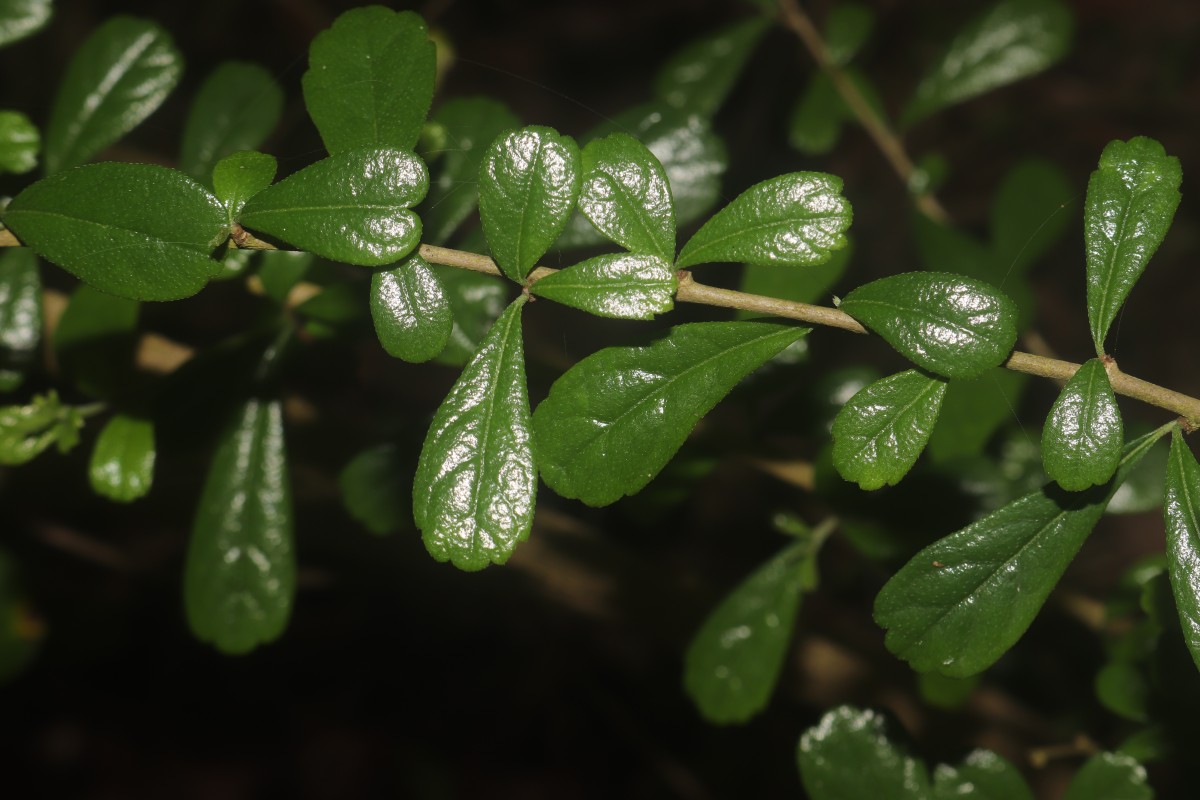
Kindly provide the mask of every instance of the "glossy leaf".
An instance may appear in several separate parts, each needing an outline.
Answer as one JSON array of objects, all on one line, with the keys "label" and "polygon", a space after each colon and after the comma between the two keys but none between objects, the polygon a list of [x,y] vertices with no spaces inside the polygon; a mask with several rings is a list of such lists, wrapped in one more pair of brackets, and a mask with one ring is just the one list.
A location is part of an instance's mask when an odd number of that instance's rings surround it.
[{"label": "glossy leaf", "polygon": [[415,146],[432,101],[436,67],[436,53],[422,18],[412,11],[396,12],[377,5],[349,10],[338,17],[330,28],[317,35],[310,47],[309,67],[302,80],[305,104],[331,156],[361,148],[390,148],[411,150]]},{"label": "glossy leaf", "polygon": [[910,124],[944,107],[961,102],[1041,72],[1063,58],[1068,51],[1073,32],[1073,19],[1070,11],[1058,0],[1001,0],[963,28],[920,82],[913,98],[903,116],[904,124]]},{"label": "glossy leaf", "polygon": [[419,255],[414,255],[395,267],[372,274],[370,308],[377,336],[385,351],[394,357],[416,363],[427,361],[441,353],[450,337],[454,325],[451,310],[440,282],[428,263]]},{"label": "glossy leaf", "polygon": [[1152,800],[1154,792],[1147,782],[1146,772],[1143,766],[1129,756],[1118,753],[1102,752],[1089,759],[1078,772],[1061,800]]},{"label": "glossy leaf", "polygon": [[90,484],[96,493],[118,502],[130,502],[143,496],[151,489],[156,453],[153,423],[149,419],[119,414],[112,417],[100,432],[91,456],[89,474]]},{"label": "glossy leaf", "polygon": [[0,47],[6,46],[36,33],[48,23],[53,13],[53,0],[6,0],[0,7]]},{"label": "glossy leaf", "polygon": [[256,194],[271,185],[277,171],[277,161],[273,156],[253,151],[243,151],[226,156],[217,163],[212,169],[212,184],[214,193],[226,208],[230,227],[239,214],[247,201]]},{"label": "glossy leaf", "polygon": [[478,179],[486,147],[499,135],[520,125],[519,119],[502,103],[486,97],[455,98],[440,106],[430,118],[442,131],[446,140],[446,150],[442,152],[428,197],[421,208],[425,242],[443,245],[478,205]]},{"label": "glossy leaf", "polygon": [[846,480],[856,482],[866,491],[896,484],[910,470],[924,448],[936,422],[947,385],[945,381],[916,370],[908,370],[873,383],[855,394],[840,411],[832,427],[834,465]]},{"label": "glossy leaf", "polygon": [[757,570],[739,585],[710,613],[692,639],[685,656],[684,686],[705,719],[718,724],[744,722],[765,708],[775,687],[784,663],[803,592],[815,584],[815,567],[809,542],[798,542],[785,549]]},{"label": "glossy leaf", "polygon": [[980,749],[971,751],[960,766],[939,765],[934,772],[934,783],[933,800],[958,800],[965,797],[974,800],[1035,800],[1032,791],[1018,770],[1009,762],[992,751]]},{"label": "glossy leaf", "polygon": [[521,295],[499,317],[437,411],[422,449],[413,488],[413,514],[429,553],[438,561],[449,561],[461,569],[471,571],[506,562],[516,545],[528,537],[532,524],[537,474],[533,456],[520,315],[527,296]]},{"label": "glossy leaf", "polygon": [[629,253],[601,255],[539,279],[529,288],[533,294],[601,316],[626,319],[652,319],[654,315],[672,310],[677,283],[676,274],[669,263],[656,256]]},{"label": "glossy leaf", "polygon": [[840,2],[830,11],[824,25],[824,35],[827,57],[831,63],[843,67],[850,62],[870,37],[875,23],[875,14],[870,8],[860,3],[852,2]]},{"label": "glossy leaf", "polygon": [[1098,520],[1111,495],[1157,438],[1156,433],[1131,442],[1126,448],[1117,474],[1109,484],[1083,493],[1065,493],[1053,483],[922,549],[887,582],[875,601],[875,621],[887,630],[886,647],[918,671],[936,670],[948,676],[964,677],[984,670],[1009,649],[1024,632]]},{"label": "glossy leaf", "polygon": [[669,461],[701,418],[747,375],[807,333],[810,329],[760,322],[717,322],[678,325],[666,336],[645,347],[617,347],[604,349],[577,363],[552,385],[548,398],[539,405],[534,415],[535,444],[543,479],[556,493],[595,506],[606,505],[643,488]]},{"label": "glossy leaf", "polygon": [[30,186],[13,199],[4,213],[4,223],[36,253],[102,291],[136,300],[174,300],[194,295],[223,268],[209,255],[228,235],[227,217],[218,199],[183,173],[150,164],[98,163],[55,174]]},{"label": "glossy leaf", "polygon": [[0,256],[0,392],[12,391],[22,382],[24,371],[35,361],[41,340],[43,319],[42,288],[36,256],[28,248],[8,248]]},{"label": "glossy leaf", "polygon": [[422,222],[409,208],[424,199],[430,181],[424,163],[411,152],[386,148],[358,150],[330,156],[255,194],[244,206],[238,220],[247,228],[267,234],[298,248],[335,261],[364,266],[386,266],[404,257],[419,244]]},{"label": "glossy leaf", "polygon": [[679,268],[714,262],[743,262],[757,265],[810,266],[824,263],[835,250],[845,247],[847,240],[844,234],[852,220],[851,205],[841,194],[842,180],[824,173],[800,172],[781,176],[752,186],[710,219],[682,248],[676,263]]},{"label": "glossy leaf", "polygon": [[210,186],[210,173],[219,161],[237,152],[258,150],[278,125],[284,104],[283,90],[268,70],[256,64],[238,61],[228,61],[219,64],[201,85],[189,110],[180,151],[179,168],[200,182]]},{"label": "glossy leaf", "polygon": [[506,276],[520,283],[563,230],[579,195],[581,179],[580,152],[574,140],[546,127],[529,126],[498,137],[486,150],[479,175],[479,212],[492,256]]},{"label": "glossy leaf", "polygon": [[654,93],[670,106],[708,116],[716,113],[734,85],[769,24],[766,19],[753,18],[727,27],[689,43],[672,55],[659,71],[654,81]]},{"label": "glossy leaf", "polygon": [[361,451],[341,471],[338,481],[344,503],[350,515],[372,533],[381,536],[393,533],[406,527],[411,519],[411,510],[407,501],[409,478],[405,473],[404,459],[394,445],[386,444]]},{"label": "glossy leaf", "polygon": [[843,299],[840,308],[881,336],[896,350],[922,368],[949,378],[972,378],[1002,363],[1009,355],[1016,341],[1016,307],[1003,293],[986,283],[947,273],[913,272],[883,278],[855,289]]},{"label": "glossy leaf", "polygon": [[874,711],[841,706],[826,713],[818,724],[804,733],[798,746],[798,764],[804,788],[812,800],[848,800],[852,798],[872,798],[876,800],[927,800],[931,794],[926,767],[921,761],[909,755],[889,740],[884,718]]},{"label": "glossy leaf", "polygon": [[276,401],[252,399],[245,402],[220,438],[197,510],[185,565],[184,598],[188,621],[195,636],[227,654],[244,654],[279,637],[288,623],[296,586],[296,564],[293,541],[293,513],[281,405]]},{"label": "glossy leaf", "polygon": [[1177,158],[1168,156],[1160,143],[1145,137],[1135,137],[1127,142],[1113,141],[1107,145],[1089,181],[1085,209],[1085,238],[1087,254],[1087,303],[1092,334],[1098,355],[1103,353],[1104,342],[1111,324],[1134,285],[1165,236],[1180,201],[1181,168]]},{"label": "glossy leaf", "polygon": [[665,170],[645,145],[627,134],[615,133],[591,142],[583,149],[582,158],[583,179],[579,203],[579,210],[603,235],[632,252],[654,255],[667,262],[673,261],[675,253],[675,215],[671,191]]},{"label": "glossy leaf", "polygon": [[84,393],[96,397],[110,399],[116,396],[130,383],[140,310],[139,302],[101,292],[83,283],[76,288],[54,331],[54,348],[60,370]]},{"label": "glossy leaf", "polygon": [[1184,640],[1198,668],[1200,668],[1200,467],[1179,430],[1173,432],[1168,462],[1164,513],[1167,537],[1167,552],[1171,583]]},{"label": "glossy leaf", "polygon": [[490,275],[433,264],[433,269],[443,287],[451,312],[453,323],[452,329],[446,348],[435,358],[439,362],[461,367],[469,361],[488,331],[507,305],[511,284]]},{"label": "glossy leaf", "polygon": [[28,405],[0,407],[0,465],[13,466],[28,462],[46,450],[52,445],[57,445],[58,451],[66,453],[79,442],[79,431],[84,423],[82,416],[73,407],[63,405],[54,390],[44,395],[35,396]]},{"label": "glossy leaf", "polygon": [[150,20],[118,15],[110,19],[92,34],[71,60],[57,95],[45,134],[45,168],[48,175],[83,163],[133,129],[158,108],[180,80],[184,63],[170,36]]},{"label": "glossy leaf", "polygon": [[1113,475],[1120,460],[1123,443],[1123,425],[1120,411],[1103,362],[1099,359],[1091,359],[1083,364],[1066,384],[1052,408],[1044,426],[1042,440],[1043,459],[1047,475],[1066,490],[1077,491],[1105,482]]},{"label": "glossy leaf", "polygon": [[0,111],[0,173],[23,173],[31,171],[37,164],[37,157],[41,144],[40,132],[24,113],[13,111]]}]

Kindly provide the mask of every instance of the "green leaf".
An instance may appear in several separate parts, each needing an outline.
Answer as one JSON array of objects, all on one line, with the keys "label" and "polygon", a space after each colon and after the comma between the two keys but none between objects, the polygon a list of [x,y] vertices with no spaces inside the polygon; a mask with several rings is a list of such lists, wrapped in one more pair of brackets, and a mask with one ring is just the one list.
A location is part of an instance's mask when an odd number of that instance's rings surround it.
[{"label": "green leaf", "polygon": [[1094,684],[1097,699],[1110,711],[1132,721],[1144,722],[1148,720],[1147,701],[1149,690],[1146,678],[1141,668],[1133,664],[1121,661],[1114,661],[1105,665],[1096,675]]},{"label": "green leaf", "polygon": [[664,168],[645,145],[627,134],[614,133],[588,144],[582,152],[583,176],[578,209],[603,235],[630,251],[654,255],[668,262],[673,261],[675,253],[675,215],[670,186]]},{"label": "green leaf", "polygon": [[201,86],[188,112],[180,151],[179,168],[207,186],[212,170],[220,160],[240,151],[258,150],[277,126],[282,113],[284,98],[283,91],[270,72],[256,64],[238,61],[227,61],[218,65]]},{"label": "green leaf", "polygon": [[[846,247],[833,253],[828,261],[819,265],[802,269],[780,269],[775,267],[747,265],[743,268],[740,291],[747,293],[804,303],[828,301],[831,290],[845,271],[854,250],[853,241],[848,239]],[[739,316],[746,318],[752,315],[748,312],[739,312]]]},{"label": "green leaf", "polygon": [[558,494],[595,506],[606,505],[640,490],[665,466],[701,418],[751,372],[810,331],[806,328],[759,322],[712,322],[675,326],[668,335],[646,347],[617,347],[604,349],[577,363],[557,380],[534,414],[535,446],[544,481]]},{"label": "green leaf", "polygon": [[448,146],[442,154],[428,197],[422,206],[421,213],[427,243],[443,245],[478,205],[478,179],[486,148],[495,139],[503,133],[519,126],[520,120],[503,103],[484,97],[451,99],[436,110],[430,119],[443,130]]},{"label": "green leaf", "polygon": [[79,431],[84,423],[82,416],[72,407],[61,404],[56,393],[52,390],[45,395],[36,395],[29,405],[0,407],[0,465],[11,466],[22,464],[31,460],[54,444],[64,453],[74,447],[79,441]]},{"label": "green leaf", "polygon": [[753,18],[724,28],[689,43],[672,55],[659,71],[654,81],[654,94],[671,106],[711,117],[720,108],[769,25],[768,19]]},{"label": "green leaf", "polygon": [[315,259],[311,253],[301,251],[269,250],[260,252],[259,259],[258,276],[262,283],[265,294],[281,305],[286,304],[288,295],[296,284],[301,281]]},{"label": "green leaf", "polygon": [[916,370],[908,370],[875,382],[855,394],[838,413],[832,428],[834,464],[844,479],[858,483],[863,490],[870,490],[896,484],[911,468],[924,448],[936,422],[947,385],[945,381]]},{"label": "green leaf", "polygon": [[935,672],[926,673],[918,673],[917,680],[919,692],[923,702],[938,709],[952,711],[961,709],[972,696],[980,681],[978,675],[965,678],[951,678]]},{"label": "green leaf", "polygon": [[1066,384],[1053,406],[1043,429],[1042,443],[1043,459],[1047,475],[1065,489],[1075,491],[1106,482],[1114,473],[1120,460],[1123,443],[1123,425],[1119,408],[1103,362],[1097,358],[1084,363]]},{"label": "green leaf", "polygon": [[1147,782],[1146,772],[1142,765],[1129,756],[1117,753],[1102,752],[1089,759],[1076,775],[1061,800],[1152,800],[1154,792]]},{"label": "green leaf", "polygon": [[353,151],[330,156],[255,194],[243,207],[239,221],[247,228],[266,233],[296,247],[335,261],[364,266],[386,266],[404,257],[419,244],[421,233],[421,219],[408,209],[423,200],[430,184],[425,164],[411,152],[384,148]]},{"label": "green leaf", "polygon": [[[296,312],[312,321],[316,321],[325,324],[314,328],[322,330],[347,326],[363,319],[367,313],[367,288],[360,283],[341,280],[330,283],[296,307]],[[337,333],[331,330],[330,335]]]},{"label": "green leaf", "polygon": [[1022,275],[1064,235],[1074,215],[1066,211],[1078,193],[1061,168],[1051,162],[1030,159],[1022,161],[1006,174],[996,192],[991,219],[991,232],[996,268],[1002,271],[1000,278]]},{"label": "green leaf", "polygon": [[934,772],[934,800],[958,800],[965,797],[974,800],[1034,800],[1034,795],[1019,771],[1009,762],[992,751],[977,749],[968,754],[960,766],[939,765]]},{"label": "green leaf", "polygon": [[563,230],[579,196],[581,177],[579,149],[574,140],[546,127],[529,126],[498,137],[487,149],[479,174],[479,211],[491,253],[506,276],[520,283]]},{"label": "green leaf", "polygon": [[845,800],[864,798],[876,800],[928,800],[931,793],[926,767],[889,740],[883,717],[874,711],[842,706],[825,713],[818,725],[807,730],[800,739],[798,750],[798,764],[804,788],[812,800]]},{"label": "green leaf", "polygon": [[900,353],[924,369],[951,378],[972,378],[1004,362],[1011,352],[1016,340],[1016,308],[1009,298],[987,283],[947,273],[913,272],[883,278],[855,289],[843,299],[840,308],[878,334]]},{"label": "green leaf", "polygon": [[887,648],[919,671],[935,670],[953,677],[967,677],[992,665],[1024,632],[1098,520],[1114,491],[1158,437],[1157,431],[1127,445],[1117,475],[1106,486],[1080,493],[1065,493],[1053,483],[922,549],[887,582],[875,601],[875,622],[887,629]]},{"label": "green leaf", "polygon": [[338,481],[344,503],[351,516],[373,534],[383,536],[403,529],[411,518],[411,510],[408,505],[404,488],[408,482],[404,467],[404,460],[395,445],[384,444],[361,451],[341,471]]},{"label": "green leaf", "polygon": [[120,414],[111,418],[101,431],[92,453],[89,469],[90,484],[96,493],[118,502],[130,502],[147,494],[152,484],[156,453],[153,423],[149,419]]},{"label": "green leaf", "polygon": [[419,255],[414,255],[392,269],[382,270],[372,275],[370,308],[377,336],[385,351],[391,356],[415,363],[428,361],[443,351],[452,332],[453,320],[449,304],[440,282],[428,263]]},{"label": "green leaf", "polygon": [[[950,380],[937,424],[928,443],[928,453],[931,460],[937,463],[946,463],[955,459],[980,455],[992,436],[1004,423],[1017,418],[1015,411],[1022,392],[1030,380],[1027,375],[995,367],[972,380]],[[1035,454],[1040,464],[1040,454]]]},{"label": "green leaf", "polygon": [[507,305],[511,284],[493,276],[439,265],[433,265],[434,272],[438,277],[448,301],[453,321],[452,331],[446,347],[436,358],[438,362],[460,367],[466,364],[478,347],[483,338]]},{"label": "green leaf", "polygon": [[18,174],[28,172],[37,166],[37,155],[41,145],[40,133],[37,128],[24,114],[14,111],[0,111],[0,173],[6,172]]},{"label": "green leaf", "polygon": [[844,2],[837,5],[830,11],[824,26],[824,35],[827,57],[830,62],[838,66],[844,66],[850,62],[870,37],[875,23],[875,13],[868,7],[856,2]]},{"label": "green leaf", "polygon": [[685,656],[684,686],[705,719],[720,724],[745,722],[766,707],[781,672],[803,592],[815,584],[815,566],[809,541],[802,541],[789,546],[763,565],[727,595],[705,620],[692,639]]},{"label": "green leaf", "polygon": [[[1160,510],[1163,505],[1165,497],[1165,483],[1168,464],[1169,443],[1161,440],[1146,455],[1138,466],[1116,492],[1106,509],[1106,514],[1134,514]],[[1135,421],[1126,427],[1126,439],[1134,438],[1152,430],[1149,425]]]},{"label": "green leaf", "polygon": [[50,20],[53,10],[53,0],[6,0],[0,7],[0,48],[32,35],[42,29]]},{"label": "green leaf", "polygon": [[1167,535],[1167,550],[1170,579],[1184,639],[1198,668],[1200,668],[1200,467],[1178,428],[1173,431],[1167,471],[1166,500],[1163,508]]},{"label": "green leaf", "polygon": [[174,300],[197,294],[223,267],[209,255],[228,235],[227,218],[218,198],[183,173],[150,164],[99,163],[68,170],[34,183],[12,200],[4,214],[4,224],[38,254],[102,291],[136,300]]},{"label": "green leaf", "polygon": [[841,195],[842,181],[837,177],[821,173],[801,172],[784,175],[752,186],[710,219],[682,248],[675,266],[682,268],[702,263],[723,262],[743,262],[760,265],[809,266],[821,264],[830,258],[831,252],[846,247],[845,232],[852,221],[852,210],[848,200]]},{"label": "green leaf", "polygon": [[130,383],[137,333],[140,305],[135,301],[101,292],[85,284],[77,287],[55,329],[53,344],[60,369],[83,393],[100,398],[114,398]]},{"label": "green leaf", "polygon": [[195,636],[227,654],[243,654],[279,637],[288,623],[296,586],[296,565],[293,542],[293,512],[280,402],[255,399],[246,400],[219,440],[195,517],[185,568],[184,597],[188,621]]},{"label": "green leaf", "polygon": [[230,227],[248,200],[256,194],[270,186],[276,175],[277,160],[272,156],[254,151],[242,151],[224,157],[212,169],[212,182],[214,193],[226,208]]},{"label": "green leaf", "polygon": [[518,543],[528,537],[532,525],[537,473],[533,457],[520,314],[528,296],[522,294],[502,313],[436,413],[422,449],[413,488],[414,517],[430,554],[438,561],[449,561],[462,570],[473,571],[507,560]]},{"label": "green leaf", "polygon": [[806,87],[792,108],[788,121],[788,140],[792,147],[807,155],[823,155],[829,153],[837,143],[846,117],[845,105],[827,73],[818,70],[810,79]]},{"label": "green leaf", "polygon": [[655,314],[671,311],[677,284],[676,274],[669,263],[656,256],[629,253],[601,255],[539,279],[530,286],[530,293],[601,316],[626,319],[652,319]]},{"label": "green leaf", "polygon": [[1145,137],[1135,137],[1127,142],[1113,141],[1105,147],[1098,166],[1089,179],[1085,209],[1085,236],[1087,256],[1087,301],[1091,330],[1098,356],[1103,354],[1104,341],[1110,326],[1128,295],[1165,236],[1180,201],[1181,167],[1177,158],[1168,156],[1160,143]]},{"label": "green leaf", "polygon": [[28,248],[8,248],[0,257],[0,391],[12,391],[23,381],[23,372],[36,360],[41,339],[43,319],[42,300],[42,288],[36,256]]},{"label": "green leaf", "polygon": [[921,81],[902,118],[904,125],[909,125],[944,107],[961,102],[1041,72],[1063,58],[1069,49],[1074,27],[1071,12],[1058,0],[1001,0],[966,26],[954,39]]},{"label": "green leaf", "polygon": [[50,174],[81,164],[134,128],[158,108],[180,80],[184,63],[170,36],[152,21],[128,16],[118,16],[110,19],[92,34],[71,60],[55,100],[45,138],[45,170]]}]

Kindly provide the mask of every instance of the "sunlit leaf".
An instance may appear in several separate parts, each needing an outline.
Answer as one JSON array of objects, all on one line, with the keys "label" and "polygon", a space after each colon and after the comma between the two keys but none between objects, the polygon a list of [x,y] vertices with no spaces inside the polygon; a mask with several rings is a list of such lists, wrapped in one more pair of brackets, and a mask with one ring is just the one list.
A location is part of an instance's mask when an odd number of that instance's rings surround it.
[{"label": "sunlit leaf", "polygon": [[841,706],[826,713],[818,724],[804,733],[798,746],[798,764],[804,788],[812,800],[845,800],[867,798],[874,800],[928,800],[931,794],[927,769],[921,761],[909,755],[889,740],[884,718],[874,711]]},{"label": "sunlit leaf", "polygon": [[627,253],[598,256],[542,278],[533,283],[530,290],[533,294],[601,316],[628,319],[650,319],[673,308],[677,283],[676,274],[669,263],[656,256]]},{"label": "sunlit leaf", "polygon": [[218,65],[201,86],[189,110],[180,151],[179,168],[203,184],[210,185],[210,174],[218,161],[237,152],[258,150],[277,126],[282,112],[284,100],[282,89],[268,70],[256,64],[229,60]]},{"label": "sunlit leaf", "polygon": [[1120,411],[1103,362],[1099,359],[1092,359],[1083,364],[1066,384],[1053,406],[1044,426],[1042,440],[1043,459],[1047,475],[1065,489],[1075,491],[1105,482],[1113,475],[1120,460],[1123,443],[1123,425]]},{"label": "sunlit leaf", "polygon": [[370,307],[376,333],[381,345],[389,355],[414,363],[428,361],[443,351],[451,335],[453,324],[451,310],[440,282],[428,263],[418,255],[413,255],[397,266],[372,274]]}]

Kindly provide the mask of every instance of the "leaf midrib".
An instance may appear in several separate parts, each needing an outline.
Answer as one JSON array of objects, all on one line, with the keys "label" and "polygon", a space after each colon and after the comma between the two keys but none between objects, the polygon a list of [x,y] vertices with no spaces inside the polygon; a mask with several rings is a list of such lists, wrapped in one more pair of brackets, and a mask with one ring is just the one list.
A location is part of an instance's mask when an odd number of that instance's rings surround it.
[{"label": "leaf midrib", "polygon": [[[695,258],[697,253],[704,253],[730,239],[754,232],[774,227],[785,226],[797,222],[808,224],[829,219],[838,220],[846,214],[843,208],[841,212],[833,212],[821,215],[813,213],[802,218],[792,217],[742,226],[727,234],[722,235],[689,249],[686,244],[678,260],[679,265],[689,266],[699,263],[704,263],[702,259]],[[806,237],[803,242],[814,251],[819,249]],[[837,248],[820,248],[829,250]]]}]

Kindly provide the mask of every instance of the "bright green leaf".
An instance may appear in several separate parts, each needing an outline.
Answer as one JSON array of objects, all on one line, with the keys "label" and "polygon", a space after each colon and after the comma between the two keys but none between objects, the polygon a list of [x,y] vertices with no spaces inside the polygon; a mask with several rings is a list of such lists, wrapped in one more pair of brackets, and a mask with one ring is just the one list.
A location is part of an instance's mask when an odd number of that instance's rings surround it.
[{"label": "bright green leaf", "polygon": [[228,61],[220,64],[203,82],[190,108],[186,122],[180,151],[179,168],[208,186],[211,172],[218,161],[237,152],[257,150],[278,125],[284,102],[283,90],[267,70],[255,63]]},{"label": "bright green leaf", "polygon": [[311,253],[301,251],[269,250],[260,252],[259,259],[258,276],[262,283],[265,294],[281,305],[285,304],[288,296],[294,286],[303,278],[315,259]]},{"label": "bright green leaf", "polygon": [[39,130],[24,114],[14,111],[0,111],[0,173],[6,172],[19,174],[32,170],[37,164],[37,157],[41,142]]},{"label": "bright green leaf", "polygon": [[393,533],[405,527],[411,518],[411,510],[408,505],[406,488],[409,482],[404,467],[404,459],[394,445],[384,444],[361,451],[342,469],[338,481],[344,503],[350,515],[372,533],[381,536]]},{"label": "bright green leaf", "polygon": [[443,351],[452,333],[453,317],[442,285],[428,263],[419,255],[414,255],[391,269],[378,271],[372,275],[370,308],[377,336],[385,351],[391,356],[415,363],[428,361]]},{"label": "bright green leaf", "polygon": [[60,370],[83,392],[95,397],[112,398],[126,388],[132,371],[140,307],[138,302],[98,291],[85,283],[76,288],[55,329],[53,344]]},{"label": "bright green leaf", "polygon": [[58,173],[29,186],[8,205],[3,221],[33,251],[102,291],[137,300],[175,300],[196,294],[223,267],[209,255],[228,235],[228,222],[219,200],[200,185],[182,173],[155,165],[101,162]]},{"label": "bright green leaf", "polygon": [[645,145],[627,134],[615,133],[593,141],[583,149],[582,160],[583,177],[578,209],[603,235],[630,251],[654,255],[668,262],[673,261],[675,253],[675,214],[670,188],[664,168]]},{"label": "bright green leaf", "polygon": [[184,598],[188,621],[195,636],[227,654],[243,654],[279,637],[288,623],[296,586],[296,564],[293,541],[293,512],[280,402],[255,399],[246,401],[219,440],[197,511],[185,565]]},{"label": "bright green leaf", "polygon": [[1074,27],[1071,12],[1058,0],[1001,0],[964,27],[921,81],[903,117],[904,124],[909,125],[944,107],[961,102],[1041,72],[1063,58],[1069,49]]},{"label": "bright green leaf", "polygon": [[452,331],[446,347],[436,358],[438,362],[460,367],[466,364],[478,347],[483,338],[507,305],[511,284],[493,276],[434,264],[433,269],[442,286],[449,305],[453,321]]},{"label": "bright green leaf", "polygon": [[22,382],[24,372],[36,359],[41,339],[43,319],[42,288],[36,255],[28,248],[8,248],[0,257],[0,392],[13,390]]},{"label": "bright green leaf", "polygon": [[[833,253],[828,261],[819,265],[802,269],[781,269],[770,266],[744,265],[740,288],[741,292],[804,303],[828,302],[831,290],[845,271],[853,251],[853,240],[848,240],[846,247]],[[744,319],[752,315],[748,312],[738,312]]]},{"label": "bright green leaf", "polygon": [[919,671],[936,670],[948,676],[963,677],[978,673],[996,661],[1024,633],[1098,519],[1114,491],[1158,437],[1156,432],[1128,444],[1116,477],[1107,485],[1082,493],[1065,493],[1053,483],[922,549],[887,582],[875,601],[875,622],[887,629],[886,647]]},{"label": "bright green leaf", "polygon": [[1032,791],[1020,773],[1011,763],[989,750],[978,749],[971,752],[959,766],[939,765],[934,772],[934,800],[959,800],[964,797],[973,800],[1035,800]]},{"label": "bright green leaf", "polygon": [[239,220],[246,228],[266,233],[298,248],[335,261],[364,266],[385,266],[402,258],[416,247],[421,237],[421,220],[409,208],[424,199],[430,182],[424,163],[411,152],[391,149],[365,149],[330,156],[257,193],[244,205]]},{"label": "bright green leaf", "polygon": [[506,276],[520,283],[563,230],[579,195],[581,181],[580,152],[574,140],[546,127],[529,126],[498,137],[487,149],[479,174],[479,211],[491,253]]},{"label": "bright green leaf", "polygon": [[1170,579],[1184,639],[1196,664],[1200,668],[1200,467],[1179,430],[1174,429],[1168,463],[1164,514],[1166,526]]},{"label": "bright green leaf", "polygon": [[884,278],[855,289],[843,299],[840,308],[881,336],[896,350],[922,368],[949,378],[972,378],[1001,363],[1009,356],[1016,341],[1016,308],[1008,297],[987,283],[947,273],[911,272]]},{"label": "bright green leaf", "polygon": [[1111,324],[1138,279],[1165,236],[1180,201],[1181,168],[1178,158],[1167,156],[1161,144],[1147,137],[1135,137],[1127,142],[1113,141],[1105,147],[1098,166],[1089,180],[1085,210],[1085,237],[1087,256],[1087,302],[1092,335],[1098,354],[1103,354],[1104,342]]},{"label": "bright green leaf", "polygon": [[833,425],[833,459],[838,471],[846,480],[856,482],[866,491],[897,483],[911,468],[924,448],[936,422],[947,385],[945,381],[916,370],[908,370],[875,382],[855,394],[840,411]]},{"label": "bright green leaf", "polygon": [[422,18],[411,10],[398,13],[377,5],[354,9],[341,14],[330,28],[317,35],[310,47],[309,68],[301,79],[306,106],[331,156],[362,148],[392,148],[410,150],[415,146],[432,101],[436,67],[436,53]]},{"label": "bright green leaf", "polygon": [[740,584],[710,613],[692,639],[685,656],[684,686],[705,719],[720,724],[744,722],[765,708],[781,673],[803,591],[810,588],[813,566],[810,542],[802,541],[789,546],[757,570]]},{"label": "bright green leaf", "polygon": [[28,462],[51,446],[56,444],[60,452],[67,452],[79,442],[79,431],[84,423],[82,416],[72,407],[61,403],[56,393],[52,389],[48,394],[35,396],[29,405],[0,407],[0,465],[11,466]]},{"label": "bright green leaf", "polygon": [[652,319],[655,314],[671,311],[677,284],[676,274],[669,264],[656,256],[625,253],[601,255],[539,279],[529,288],[533,294],[601,316],[628,319]]},{"label": "bright green leaf", "polygon": [[0,48],[34,34],[43,28],[50,20],[53,10],[53,0],[6,0],[0,7]]},{"label": "bright green leaf", "polygon": [[276,175],[277,160],[272,156],[254,151],[240,151],[225,157],[214,166],[212,172],[212,184],[214,193],[226,208],[230,226],[239,214],[247,201],[256,194],[271,185]]},{"label": "bright green leaf", "polygon": [[544,481],[559,494],[595,506],[606,505],[640,490],[666,465],[701,418],[751,372],[810,331],[806,328],[759,322],[716,322],[678,325],[668,335],[645,347],[617,347],[604,349],[577,363],[557,380],[534,414],[535,445]]},{"label": "bright green leaf", "polygon": [[854,2],[843,2],[836,5],[829,13],[824,26],[824,35],[827,57],[831,63],[843,67],[850,62],[870,37],[875,23],[875,14],[868,6]]},{"label": "bright green leaf", "polygon": [[[183,61],[170,36],[151,21],[128,16],[118,16],[110,19],[92,34],[71,60],[57,95],[45,135],[45,170],[50,174],[81,164],[131,130],[157,109],[177,84],[182,74]],[[132,203],[140,210],[142,204]]]},{"label": "bright green leaf", "polygon": [[145,495],[151,489],[156,453],[153,423],[149,419],[120,414],[112,417],[104,427],[97,440],[90,460],[89,477],[92,488],[96,493],[118,502],[130,502]]},{"label": "bright green leaf", "polygon": [[528,537],[532,525],[537,473],[533,456],[520,315],[527,296],[519,296],[498,319],[435,414],[421,453],[413,488],[413,514],[429,553],[438,561],[449,561],[461,569],[471,571],[506,562],[516,545]]},{"label": "bright green leaf", "polygon": [[826,262],[833,252],[846,246],[845,232],[853,219],[850,202],[841,195],[842,181],[837,177],[821,173],[800,172],[784,175],[752,186],[710,219],[682,248],[677,263],[678,268],[713,262],[742,262],[759,265],[810,266]]},{"label": "bright green leaf", "polygon": [[720,108],[769,25],[768,19],[754,18],[730,26],[689,43],[672,55],[660,70],[654,81],[654,93],[670,106],[711,117]]},{"label": "bright green leaf", "polygon": [[1113,474],[1121,457],[1123,442],[1123,425],[1119,408],[1103,362],[1099,358],[1086,361],[1068,381],[1053,406],[1043,429],[1042,443],[1043,459],[1047,475],[1065,489],[1075,491],[1106,482]]},{"label": "bright green leaf", "polygon": [[1102,752],[1089,759],[1076,775],[1061,800],[1152,800],[1155,791],[1147,784],[1146,771],[1142,765],[1129,756],[1117,753]]},{"label": "bright green leaf", "polygon": [[842,706],[825,713],[819,724],[803,733],[798,746],[798,764],[804,788],[812,800],[927,800],[931,794],[926,766],[889,741],[884,718],[875,711]]}]

